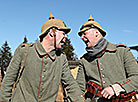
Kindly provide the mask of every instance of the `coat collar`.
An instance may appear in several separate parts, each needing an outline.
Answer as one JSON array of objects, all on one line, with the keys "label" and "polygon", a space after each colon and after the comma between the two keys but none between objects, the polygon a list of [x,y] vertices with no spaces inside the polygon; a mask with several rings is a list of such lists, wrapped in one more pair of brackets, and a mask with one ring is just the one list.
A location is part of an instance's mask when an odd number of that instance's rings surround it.
[{"label": "coat collar", "polygon": [[[106,52],[116,52],[117,50],[117,46],[116,45],[109,42],[108,41],[107,48],[100,53],[97,57],[98,58],[99,58]],[[81,58],[85,57],[83,58],[87,59],[88,58],[88,54],[86,52]],[[94,59],[95,59],[95,58],[94,57]]]},{"label": "coat collar", "polygon": [[55,60],[56,58],[56,51],[54,50],[50,51],[52,52],[47,53],[40,42],[41,41],[37,41],[35,44],[35,49],[41,58],[42,57],[43,57],[47,55],[49,56],[51,60]]},{"label": "coat collar", "polygon": [[106,52],[116,52],[117,50],[117,46],[109,42],[108,43],[107,48],[103,51],[101,53],[98,57],[99,58]]}]

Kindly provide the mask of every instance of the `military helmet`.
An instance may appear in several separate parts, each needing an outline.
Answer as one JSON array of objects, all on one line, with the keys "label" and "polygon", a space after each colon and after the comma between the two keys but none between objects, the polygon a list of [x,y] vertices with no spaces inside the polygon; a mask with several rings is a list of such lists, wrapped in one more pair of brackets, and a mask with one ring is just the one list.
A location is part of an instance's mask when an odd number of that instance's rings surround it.
[{"label": "military helmet", "polygon": [[87,22],[84,23],[80,29],[80,32],[78,32],[79,36],[81,36],[81,34],[87,30],[92,28],[96,28],[100,31],[103,36],[107,35],[106,34],[106,33],[102,28],[100,24],[95,21],[94,20],[92,16],[90,16]]},{"label": "military helmet", "polygon": [[42,25],[41,32],[40,36],[46,33],[47,33],[47,31],[51,28],[57,28],[57,29],[65,31],[65,33],[69,33],[71,29],[67,27],[66,26],[64,22],[62,20],[58,19],[54,19],[54,17],[50,11],[49,20],[47,21]]}]

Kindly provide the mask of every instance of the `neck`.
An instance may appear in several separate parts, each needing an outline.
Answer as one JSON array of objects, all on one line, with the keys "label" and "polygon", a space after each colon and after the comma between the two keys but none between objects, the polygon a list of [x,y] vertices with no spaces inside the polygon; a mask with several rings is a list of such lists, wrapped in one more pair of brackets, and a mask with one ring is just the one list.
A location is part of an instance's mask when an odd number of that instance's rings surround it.
[{"label": "neck", "polygon": [[42,41],[41,43],[46,52],[48,53],[55,49],[53,45],[49,42],[46,41]]}]

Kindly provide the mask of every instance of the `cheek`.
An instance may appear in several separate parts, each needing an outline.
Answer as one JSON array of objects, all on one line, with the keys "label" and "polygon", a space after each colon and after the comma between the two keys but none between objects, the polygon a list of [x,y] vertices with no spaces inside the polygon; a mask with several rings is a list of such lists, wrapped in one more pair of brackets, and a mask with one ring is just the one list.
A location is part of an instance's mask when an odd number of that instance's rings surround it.
[{"label": "cheek", "polygon": [[57,36],[56,39],[58,41],[59,41],[64,37],[60,36]]},{"label": "cheek", "polygon": [[88,38],[90,42],[94,42],[94,38],[95,40],[94,36],[90,35],[92,36],[89,36]]}]

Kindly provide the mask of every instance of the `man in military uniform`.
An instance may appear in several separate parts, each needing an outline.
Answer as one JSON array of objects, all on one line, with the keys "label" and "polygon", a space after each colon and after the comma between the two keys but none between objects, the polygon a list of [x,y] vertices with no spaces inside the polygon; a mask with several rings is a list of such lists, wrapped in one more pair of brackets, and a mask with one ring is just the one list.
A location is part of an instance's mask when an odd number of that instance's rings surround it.
[{"label": "man in military uniform", "polygon": [[[54,19],[54,17],[50,12],[49,20],[44,23],[41,29],[40,40],[33,44],[26,45],[22,44],[17,48],[9,66],[1,87],[0,92],[0,102],[7,102],[11,99],[11,102],[55,102],[57,96],[58,88],[61,81],[66,87],[66,88],[69,98],[72,102],[83,102],[83,98],[81,96],[81,91],[77,83],[72,76],[68,66],[68,62],[64,53],[60,51],[62,44],[65,40],[67,38],[66,34],[70,32],[70,28],[66,27],[63,21],[59,19]],[[12,92],[12,87],[17,77],[22,58],[23,58],[25,52],[26,46],[27,48],[28,46],[27,57],[24,64],[24,68],[21,74],[21,77],[19,81],[16,85],[16,87],[13,93]]]},{"label": "man in military uniform", "polygon": [[[122,44],[115,45],[107,41],[104,37],[106,33],[102,28],[99,23],[98,23],[90,16],[89,20],[85,23],[82,26],[79,33],[78,33],[82,40],[83,40],[87,47],[86,48],[87,53],[86,53],[81,57],[80,61],[79,70],[77,76],[77,81],[85,97],[86,98],[92,101],[101,102],[116,102],[120,101],[121,102],[128,101],[131,97],[131,95],[135,95],[135,92],[132,92],[136,89],[138,89],[138,65],[135,59],[131,53],[129,48],[126,46]],[[123,95],[124,95],[128,96],[124,99]],[[84,90],[88,89],[87,90],[87,91]]]}]

